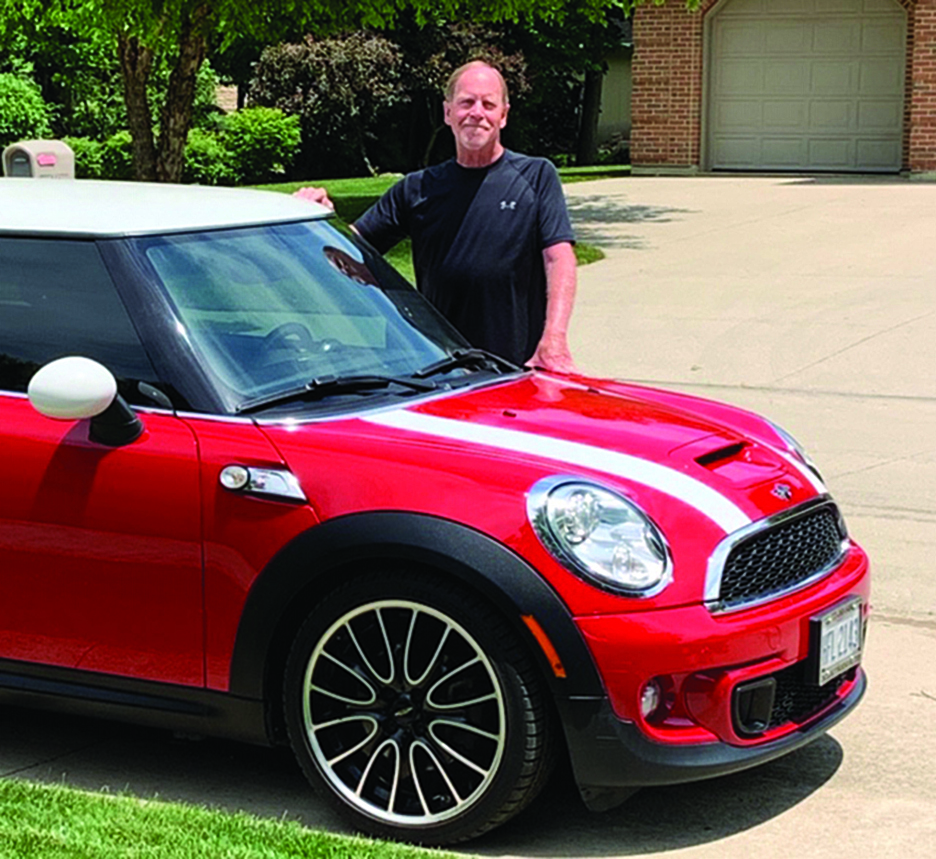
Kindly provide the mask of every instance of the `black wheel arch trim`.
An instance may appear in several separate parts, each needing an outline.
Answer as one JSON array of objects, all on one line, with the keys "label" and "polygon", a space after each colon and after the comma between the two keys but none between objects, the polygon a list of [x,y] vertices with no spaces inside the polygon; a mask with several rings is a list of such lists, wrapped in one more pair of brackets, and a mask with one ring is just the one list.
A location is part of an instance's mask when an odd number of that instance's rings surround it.
[{"label": "black wheel arch trim", "polygon": [[[334,586],[327,579],[372,560],[404,561],[439,570],[479,592],[502,612],[528,646],[554,696],[604,696],[604,689],[590,653],[565,604],[538,572],[512,550],[485,534],[452,521],[423,514],[393,511],[377,511],[353,514],[329,520],[298,535],[276,554],[252,585],[241,616],[232,658],[229,690],[234,695],[256,699],[265,698],[268,670],[278,628],[307,590]],[[538,644],[522,621],[522,615],[533,615],[551,640],[568,675],[564,679],[556,678]]]}]

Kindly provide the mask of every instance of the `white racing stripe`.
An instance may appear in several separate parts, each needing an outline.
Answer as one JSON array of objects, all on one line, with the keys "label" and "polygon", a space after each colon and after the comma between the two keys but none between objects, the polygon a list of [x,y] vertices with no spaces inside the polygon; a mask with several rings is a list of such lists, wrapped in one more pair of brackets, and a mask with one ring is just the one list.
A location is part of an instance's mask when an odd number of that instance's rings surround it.
[{"label": "white racing stripe", "polygon": [[360,419],[371,423],[524,454],[529,454],[618,476],[650,487],[680,500],[700,511],[728,534],[751,523],[751,518],[725,496],[703,483],[672,468],[633,456],[581,443],[552,438],[527,432],[494,427],[403,410],[395,410],[370,415]]}]

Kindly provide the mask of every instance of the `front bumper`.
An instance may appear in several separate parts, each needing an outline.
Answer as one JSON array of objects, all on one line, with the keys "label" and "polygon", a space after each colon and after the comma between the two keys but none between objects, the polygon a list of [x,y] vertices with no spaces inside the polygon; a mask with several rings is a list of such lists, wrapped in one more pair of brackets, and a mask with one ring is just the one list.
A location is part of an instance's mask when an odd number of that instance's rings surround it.
[{"label": "front bumper", "polygon": [[[608,615],[576,617],[576,622],[603,680],[605,695],[599,698],[569,695],[558,701],[577,781],[588,806],[597,809],[613,806],[615,792],[642,786],[679,783],[726,774],[771,760],[815,740],[853,709],[864,694],[867,679],[859,665],[819,685],[817,622],[836,608],[860,600],[862,621],[866,624],[871,588],[867,555],[852,543],[841,564],[824,579],[769,603],[734,612],[712,613],[702,604]],[[642,706],[642,693],[649,683],[656,688],[665,704],[647,714]]]},{"label": "front bumper", "polygon": [[729,774],[762,764],[787,754],[816,740],[847,715],[863,697],[867,684],[865,673],[859,667],[847,691],[816,718],[779,738],[756,745],[737,746],[718,741],[696,744],[672,745],[651,740],[633,723],[617,717],[607,699],[567,699],[557,702],[564,727],[575,777],[584,801],[591,810],[599,811],[612,807],[639,787],[684,783]]}]

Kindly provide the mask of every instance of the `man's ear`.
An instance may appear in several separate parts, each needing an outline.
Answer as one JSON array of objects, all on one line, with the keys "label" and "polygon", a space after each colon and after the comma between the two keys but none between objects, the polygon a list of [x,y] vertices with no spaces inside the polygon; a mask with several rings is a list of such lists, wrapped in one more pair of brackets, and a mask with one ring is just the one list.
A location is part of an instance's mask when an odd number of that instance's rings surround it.
[{"label": "man's ear", "polygon": [[510,106],[509,101],[504,107],[504,114],[500,122],[499,126],[502,130],[506,125]]},{"label": "man's ear", "polygon": [[452,125],[451,118],[451,105],[446,99],[443,103],[443,115],[444,123],[450,126]]}]

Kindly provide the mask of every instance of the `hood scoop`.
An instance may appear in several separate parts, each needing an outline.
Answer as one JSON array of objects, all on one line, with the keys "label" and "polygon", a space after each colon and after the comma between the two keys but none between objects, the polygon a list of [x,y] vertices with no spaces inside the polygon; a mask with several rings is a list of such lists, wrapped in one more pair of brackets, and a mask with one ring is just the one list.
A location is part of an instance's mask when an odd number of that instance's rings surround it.
[{"label": "hood scoop", "polygon": [[694,459],[698,464],[704,467],[709,468],[727,460],[734,459],[742,453],[749,444],[743,441],[730,444],[698,456]]},{"label": "hood scoop", "polygon": [[749,487],[782,477],[787,471],[787,466],[784,460],[773,450],[752,440],[711,437],[681,449],[681,454],[714,476],[740,488]]}]

